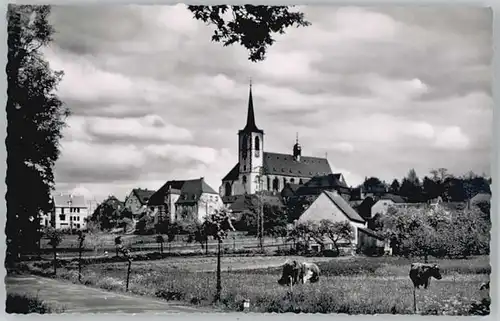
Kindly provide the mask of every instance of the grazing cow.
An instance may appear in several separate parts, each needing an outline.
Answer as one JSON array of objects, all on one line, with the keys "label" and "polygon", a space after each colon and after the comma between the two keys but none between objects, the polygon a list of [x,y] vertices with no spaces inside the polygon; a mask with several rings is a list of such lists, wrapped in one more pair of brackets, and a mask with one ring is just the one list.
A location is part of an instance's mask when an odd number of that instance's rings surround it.
[{"label": "grazing cow", "polygon": [[431,276],[439,280],[442,279],[439,268],[437,264],[416,263],[412,263],[410,269],[409,276],[413,283],[415,288],[418,288],[423,285],[425,289],[427,289]]},{"label": "grazing cow", "polygon": [[283,266],[282,275],[278,282],[281,285],[294,285],[300,282],[300,283],[304,284],[308,282],[315,283],[319,281],[319,276],[320,270],[318,266],[313,263],[309,263],[305,262],[301,263],[295,260],[289,262],[287,261]]}]

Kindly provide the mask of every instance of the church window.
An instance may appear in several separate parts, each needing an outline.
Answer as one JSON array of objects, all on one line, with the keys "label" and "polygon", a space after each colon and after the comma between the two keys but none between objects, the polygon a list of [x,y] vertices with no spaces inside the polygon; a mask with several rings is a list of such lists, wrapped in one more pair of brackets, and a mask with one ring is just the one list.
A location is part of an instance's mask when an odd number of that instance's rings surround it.
[{"label": "church window", "polygon": [[293,179],[292,177],[290,180],[290,184],[291,182],[293,184],[295,181],[294,177]]},{"label": "church window", "polygon": [[299,184],[303,185],[301,184],[303,184],[303,180],[301,178],[299,181]]},{"label": "church window", "polygon": [[287,182],[286,178],[283,178],[283,185],[284,187],[287,183]]},{"label": "church window", "polygon": [[278,191],[279,187],[279,182],[277,177],[275,177],[273,181],[273,190]]},{"label": "church window", "polygon": [[244,171],[246,171],[246,165],[244,165],[243,168]]},{"label": "church window", "polygon": [[248,182],[247,181],[247,177],[244,175],[243,174],[242,181],[244,183]]},{"label": "church window", "polygon": [[256,136],[255,139],[255,150],[259,151],[260,149],[260,140],[258,136]]},{"label": "church window", "polygon": [[228,182],[226,182],[225,187],[225,196],[230,196],[231,194],[231,184]]},{"label": "church window", "polygon": [[270,178],[268,175],[267,180],[267,190],[270,190],[271,189],[271,185]]}]

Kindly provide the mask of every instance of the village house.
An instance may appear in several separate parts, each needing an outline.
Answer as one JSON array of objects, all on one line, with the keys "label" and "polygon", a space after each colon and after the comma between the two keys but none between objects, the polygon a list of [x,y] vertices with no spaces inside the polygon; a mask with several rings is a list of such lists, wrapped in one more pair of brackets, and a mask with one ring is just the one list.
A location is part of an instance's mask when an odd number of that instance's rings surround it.
[{"label": "village house", "polygon": [[153,211],[156,223],[166,220],[171,222],[190,221],[195,220],[202,222],[207,214],[212,214],[223,206],[222,200],[219,194],[211,187],[206,183],[203,177],[198,179],[184,180],[173,180],[167,182],[150,197],[148,205]]},{"label": "village house", "polygon": [[292,154],[287,154],[268,152],[265,151],[264,136],[264,131],[256,127],[254,111],[251,84],[250,86],[247,119],[246,126],[238,132],[238,161],[223,179],[219,191],[221,196],[230,196],[246,194],[253,194],[259,191],[272,191],[279,192],[285,187],[287,183],[298,184],[304,184],[315,176],[327,175],[332,173],[330,165],[326,158],[316,157],[302,156],[302,148],[298,141],[298,136],[296,139]]},{"label": "village house", "polygon": [[374,217],[376,214],[385,215],[390,207],[400,208],[404,208],[409,205],[401,196],[392,194],[385,194],[378,199],[371,207],[371,217]]},{"label": "village house", "polygon": [[[348,203],[337,191],[323,191],[305,211],[300,216],[296,222],[303,223],[309,221],[318,223],[324,219],[330,220],[334,222],[339,222],[348,221],[354,230],[354,236],[352,241],[351,239],[351,244],[354,248],[358,246],[359,238],[359,233],[358,229],[366,227],[366,222]],[[332,244],[325,239],[325,249],[332,249]],[[319,251],[320,249],[318,244],[311,244],[311,249],[314,250]],[[343,241],[347,242],[348,240]]]},{"label": "village house", "polygon": [[147,208],[150,197],[156,192],[151,190],[146,189],[136,188],[131,191],[129,195],[125,198],[124,206],[130,210],[134,219],[137,219],[140,214],[144,212]]},{"label": "village house", "polygon": [[44,221],[48,218],[44,218],[43,226],[51,226],[57,229],[82,229],[86,228],[86,220],[90,214],[88,205],[85,200],[84,196],[80,195],[62,194],[57,194],[52,196],[53,209],[51,214],[50,221]]}]

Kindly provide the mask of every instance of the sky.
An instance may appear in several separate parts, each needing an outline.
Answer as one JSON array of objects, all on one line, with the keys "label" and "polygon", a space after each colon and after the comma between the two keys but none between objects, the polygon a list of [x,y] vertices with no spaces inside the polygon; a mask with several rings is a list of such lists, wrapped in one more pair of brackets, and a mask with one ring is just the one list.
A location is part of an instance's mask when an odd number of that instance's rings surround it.
[{"label": "sky", "polygon": [[132,188],[159,189],[167,180],[203,178],[217,191],[222,178],[237,162],[237,131],[245,126],[250,78],[252,82],[256,124],[265,131],[264,151],[291,153],[297,131],[304,156],[327,156],[333,172],[341,172],[350,186],[358,185],[367,177],[375,176],[388,182],[404,177],[412,167],[421,178],[432,169],[443,167],[457,175],[472,171],[489,175],[493,104],[491,91],[492,17],[488,9],[454,6],[440,7],[297,7],[311,24],[305,28],[292,28],[277,37],[264,62],[250,63],[246,50],[238,45],[226,47],[211,41],[212,27],[195,20],[183,4],[172,6],[53,6],[50,20],[56,31],[53,43],[43,51],[52,68],[65,71],[64,77],[58,88],[58,94],[71,111],[61,144],[61,158],[56,162],[56,191],[77,193],[100,201],[111,194],[123,200]]}]

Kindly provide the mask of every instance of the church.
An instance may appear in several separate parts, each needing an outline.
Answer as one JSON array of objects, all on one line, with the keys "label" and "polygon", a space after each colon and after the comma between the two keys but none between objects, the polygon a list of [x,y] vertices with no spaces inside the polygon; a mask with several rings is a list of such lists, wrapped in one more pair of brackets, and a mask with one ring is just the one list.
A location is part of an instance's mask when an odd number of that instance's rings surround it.
[{"label": "church", "polygon": [[291,154],[284,154],[264,151],[265,147],[264,131],[256,126],[252,94],[252,86],[250,85],[246,126],[238,132],[238,161],[222,180],[222,184],[219,191],[221,197],[225,197],[249,194],[254,194],[257,192],[275,192],[279,193],[287,184],[304,184],[312,178],[318,176],[323,176],[333,174],[327,159],[318,157],[302,156],[302,149],[297,138]]}]

